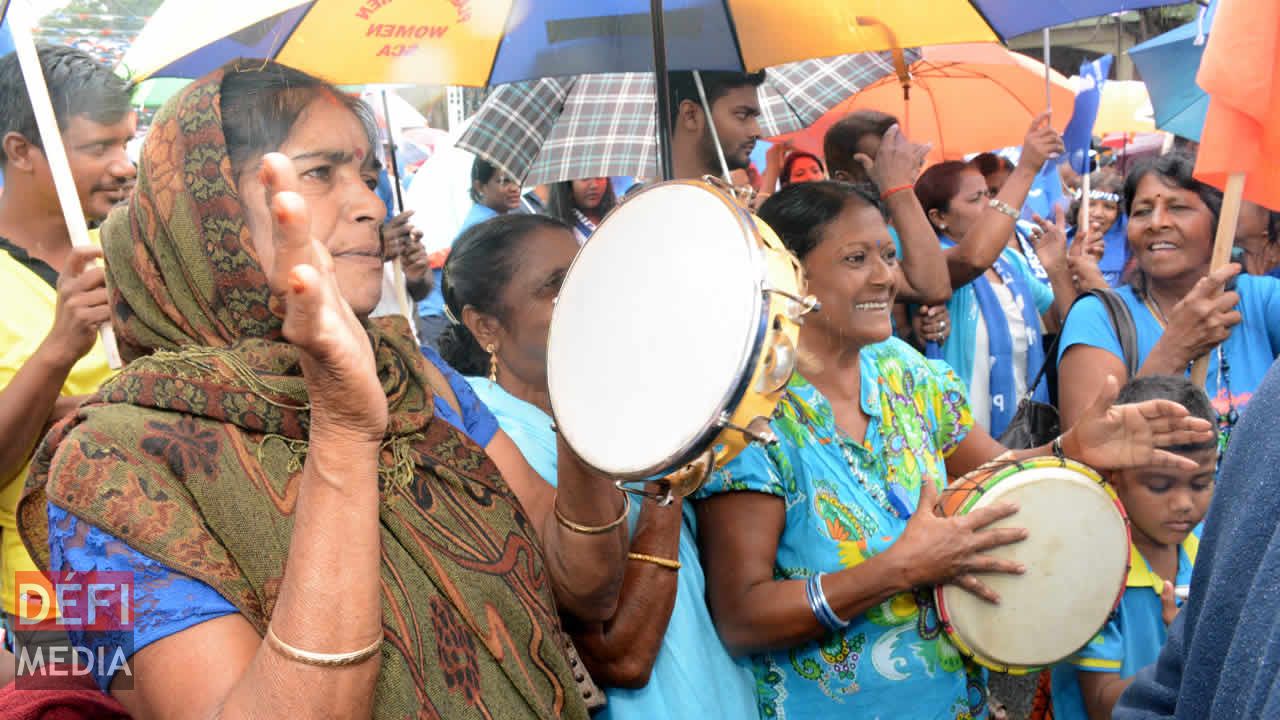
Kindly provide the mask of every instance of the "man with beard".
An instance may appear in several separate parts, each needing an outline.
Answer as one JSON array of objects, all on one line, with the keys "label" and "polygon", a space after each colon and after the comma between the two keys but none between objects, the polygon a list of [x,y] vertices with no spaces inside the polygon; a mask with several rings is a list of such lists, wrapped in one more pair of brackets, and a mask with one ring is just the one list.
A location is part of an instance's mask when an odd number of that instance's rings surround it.
[{"label": "man with beard", "polygon": [[[99,248],[73,248],[16,55],[0,57],[0,163],[6,183],[0,202],[0,344],[0,510],[0,616],[11,631],[18,610],[15,573],[36,569],[19,539],[14,513],[26,479],[30,455],[48,427],[76,408],[82,395],[93,392],[110,373],[103,349],[97,343],[98,328],[110,318]],[[127,84],[85,52],[69,47],[43,46],[38,53],[86,222],[101,221],[122,199],[136,172],[125,151],[136,130],[136,117],[130,107]]]},{"label": "man with beard", "polygon": [[[757,90],[766,77],[763,71],[753,73],[702,71],[700,75],[728,170],[746,169],[750,162],[750,155],[762,133],[759,118],[761,111]],[[671,103],[673,115],[672,132],[672,175],[674,179],[691,179],[709,175],[719,177],[723,175],[707,114],[702,106],[692,72],[678,71],[669,73]]]}]

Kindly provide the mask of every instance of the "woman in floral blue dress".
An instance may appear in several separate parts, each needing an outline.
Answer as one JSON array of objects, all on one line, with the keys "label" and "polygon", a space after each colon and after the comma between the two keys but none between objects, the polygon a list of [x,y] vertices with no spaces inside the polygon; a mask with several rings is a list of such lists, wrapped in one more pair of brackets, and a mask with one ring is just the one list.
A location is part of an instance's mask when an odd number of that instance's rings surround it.
[{"label": "woman in floral blue dress", "polygon": [[[972,422],[962,382],[943,365],[930,362],[890,335],[895,251],[875,197],[834,181],[792,185],[770,198],[759,213],[805,266],[810,291],[823,303],[821,311],[806,318],[800,337],[801,363],[771,424],[780,441],[769,448],[753,445],[718,472],[698,496],[697,511],[709,602],[719,634],[732,653],[751,656],[762,717],[800,718],[816,717],[946,719],[986,717],[985,678],[959,654],[942,632],[929,592],[933,585],[951,582],[993,603],[999,597],[978,578],[984,573],[1021,573],[1023,567],[987,556],[987,550],[1026,538],[1026,529],[986,527],[1017,510],[1004,503],[958,518],[942,518],[932,510],[948,476],[960,476],[1008,452]],[[1187,461],[1156,448],[1212,436],[1211,427],[1172,402],[1113,407],[1117,386],[1108,384],[1087,416],[1050,446],[1011,454],[1018,458],[1058,452],[1100,469],[1152,462],[1174,466]]]}]

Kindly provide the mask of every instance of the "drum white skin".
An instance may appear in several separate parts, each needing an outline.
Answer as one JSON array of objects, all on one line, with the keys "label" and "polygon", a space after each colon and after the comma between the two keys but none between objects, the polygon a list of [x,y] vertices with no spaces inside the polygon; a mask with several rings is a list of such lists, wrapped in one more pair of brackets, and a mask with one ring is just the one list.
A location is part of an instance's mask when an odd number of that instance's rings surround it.
[{"label": "drum white skin", "polygon": [[989,669],[1016,674],[1030,672],[1065,659],[1089,642],[1101,629],[1119,601],[1127,577],[1130,541],[1127,518],[1113,491],[1093,470],[1073,461],[1047,457],[975,472],[948,488],[939,501],[946,515],[961,515],[1004,500],[1016,503],[1020,511],[988,527],[1025,527],[1029,532],[1028,540],[989,551],[992,556],[1025,564],[1025,575],[987,574],[980,576],[1002,599],[996,606],[954,585],[941,586],[935,593],[940,616],[951,639],[961,651]]},{"label": "drum white skin", "polygon": [[730,429],[770,415],[793,368],[799,317],[812,307],[799,298],[803,273],[770,230],[737,206],[730,195],[707,182],[677,181],[652,185],[633,196],[607,216],[576,257],[562,285],[550,326],[547,367],[550,396],[557,429],[586,464],[614,477],[634,481],[659,477],[690,464],[714,448],[716,463],[724,462],[755,437]]}]

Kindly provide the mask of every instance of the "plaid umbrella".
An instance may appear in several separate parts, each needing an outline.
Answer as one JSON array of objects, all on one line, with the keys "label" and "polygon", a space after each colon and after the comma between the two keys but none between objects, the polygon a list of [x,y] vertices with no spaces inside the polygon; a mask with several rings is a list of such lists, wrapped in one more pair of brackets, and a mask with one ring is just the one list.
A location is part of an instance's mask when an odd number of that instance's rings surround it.
[{"label": "plaid umbrella", "polygon": [[[657,177],[657,137],[654,80],[652,73],[614,73],[543,79],[500,86],[487,97],[456,146],[472,152],[529,185],[592,177],[617,176]],[[791,63],[767,69],[765,82],[759,89],[765,137],[803,129],[861,88],[894,71],[892,53],[865,53]],[[914,51],[906,51],[907,64],[919,57]]]}]

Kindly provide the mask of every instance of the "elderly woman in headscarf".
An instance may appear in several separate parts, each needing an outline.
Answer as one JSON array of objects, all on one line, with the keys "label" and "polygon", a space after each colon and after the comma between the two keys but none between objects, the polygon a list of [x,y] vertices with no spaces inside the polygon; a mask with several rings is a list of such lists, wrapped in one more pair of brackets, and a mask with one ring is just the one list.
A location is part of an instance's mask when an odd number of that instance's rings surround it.
[{"label": "elderly woman in headscarf", "polygon": [[[137,578],[131,673],[98,680],[138,717],[242,717],[268,711],[280,717],[587,717],[563,645],[556,611],[598,622],[613,613],[624,560],[626,501],[606,480],[589,474],[568,452],[560,454],[559,494],[536,475],[457,374],[432,354],[424,358],[401,318],[365,319],[380,295],[381,255],[372,126],[365,108],[324,82],[277,64],[243,60],[196,81],[160,113],[144,148],[135,200],[110,218],[102,233],[115,326],[128,366],[41,446],[20,510],[24,541],[51,570],[128,570]],[[120,638],[84,636],[76,644],[119,643]]]}]

